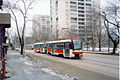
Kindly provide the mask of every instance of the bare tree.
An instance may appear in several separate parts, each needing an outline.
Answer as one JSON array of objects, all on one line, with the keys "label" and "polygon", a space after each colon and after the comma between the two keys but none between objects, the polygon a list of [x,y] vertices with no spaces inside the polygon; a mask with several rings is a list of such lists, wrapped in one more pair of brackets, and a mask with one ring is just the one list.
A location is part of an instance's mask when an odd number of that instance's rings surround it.
[{"label": "bare tree", "polygon": [[[33,25],[32,29],[33,33],[32,31],[32,38],[34,39],[33,42],[40,42],[41,40],[41,34],[42,34],[41,30],[40,26],[41,27],[40,23],[37,21],[33,19],[34,20],[29,20],[27,21],[32,21],[32,27]],[[36,29],[35,26],[38,26],[39,28],[39,29]]]},{"label": "bare tree", "polygon": [[113,3],[110,2],[110,5],[105,7],[105,8],[102,12],[102,16],[104,20],[104,25],[106,29],[109,39],[112,41],[113,45],[113,50],[112,54],[115,54],[116,53],[116,49],[119,43],[119,39],[120,35],[119,36],[120,32],[119,34],[120,22],[120,17],[119,12],[120,14],[120,10],[119,3],[120,5],[120,0],[114,0],[117,2]]},{"label": "bare tree", "polygon": [[33,24],[32,31],[33,29],[32,37],[33,37],[35,42],[37,42],[49,40],[50,32],[50,25],[49,21],[46,21],[46,26],[44,28],[41,23],[42,23],[40,18],[38,17],[40,16],[36,16],[36,18],[35,16],[33,20],[28,20],[33,22]]},{"label": "bare tree", "polygon": [[10,35],[14,32],[12,30],[8,30],[7,28],[6,32],[8,41],[11,49],[15,49],[15,47],[12,42],[14,37],[14,35]]},{"label": "bare tree", "polygon": [[73,31],[75,29],[64,28],[63,27],[61,31],[63,32],[60,32],[65,34],[61,36],[63,37],[61,38],[79,38],[78,33]]},{"label": "bare tree", "polygon": [[[96,45],[98,43],[99,51],[101,51],[101,12],[100,12],[100,8],[99,7],[96,7],[96,5],[93,6],[92,8],[92,47],[93,47],[93,51],[94,51],[94,49],[96,47]],[[94,3],[95,4],[95,3]]]},{"label": "bare tree", "polygon": [[[21,48],[21,55],[23,55],[24,45],[24,37],[25,33],[24,35],[26,26],[27,18],[27,14],[29,10],[30,9],[32,4],[34,0],[28,0],[30,1],[26,0],[19,0],[21,1],[17,1],[15,5],[14,3],[13,5],[8,1],[5,2],[4,7],[5,8],[6,8],[11,12],[12,16],[11,18],[15,21],[16,29],[17,27],[17,32],[20,44]],[[15,14],[19,12],[22,16],[23,20],[23,24],[19,25],[18,22],[19,24],[18,17],[21,17]],[[21,6],[18,4],[19,2],[23,5],[22,9]],[[19,27],[22,27],[22,29],[20,33]]]}]

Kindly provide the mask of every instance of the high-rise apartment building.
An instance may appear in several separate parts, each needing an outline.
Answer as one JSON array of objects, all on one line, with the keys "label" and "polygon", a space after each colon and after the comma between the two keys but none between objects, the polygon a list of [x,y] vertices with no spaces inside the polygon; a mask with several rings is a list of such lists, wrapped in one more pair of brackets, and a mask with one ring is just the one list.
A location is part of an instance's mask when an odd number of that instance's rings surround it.
[{"label": "high-rise apartment building", "polygon": [[33,35],[32,35],[36,41],[42,41],[49,40],[50,28],[50,17],[47,15],[34,15],[33,19],[32,23],[33,21],[32,25],[33,25],[32,29],[33,27]]},{"label": "high-rise apartment building", "polygon": [[92,37],[93,33],[92,33],[94,28],[93,27],[92,25],[93,21],[92,19],[93,15],[93,6],[95,9],[96,5],[96,1],[98,3],[97,6],[98,8],[100,5],[99,0],[93,0],[95,1],[91,0],[50,0],[50,11],[51,23],[52,35],[53,35],[55,39],[64,38],[82,38],[84,42],[85,41],[88,41],[92,39]]}]

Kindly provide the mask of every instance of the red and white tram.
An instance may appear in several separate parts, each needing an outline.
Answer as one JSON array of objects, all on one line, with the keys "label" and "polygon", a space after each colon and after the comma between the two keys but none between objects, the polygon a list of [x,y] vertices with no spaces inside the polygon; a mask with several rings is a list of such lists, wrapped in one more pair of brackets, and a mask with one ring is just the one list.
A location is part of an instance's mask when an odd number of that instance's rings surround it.
[{"label": "red and white tram", "polygon": [[52,55],[62,55],[65,57],[73,58],[71,57],[79,58],[83,57],[82,44],[82,40],[79,38],[74,38],[70,39],[58,40],[53,41],[49,41],[45,42],[45,46],[44,49],[45,47],[44,51]]},{"label": "red and white tram", "polygon": [[28,44],[30,45],[26,45],[25,48],[31,50],[35,49],[34,48],[33,44]]},{"label": "red and white tram", "polygon": [[45,52],[44,47],[44,43],[46,42],[40,42],[38,43],[34,43],[34,51],[37,52],[41,52],[41,53]]}]

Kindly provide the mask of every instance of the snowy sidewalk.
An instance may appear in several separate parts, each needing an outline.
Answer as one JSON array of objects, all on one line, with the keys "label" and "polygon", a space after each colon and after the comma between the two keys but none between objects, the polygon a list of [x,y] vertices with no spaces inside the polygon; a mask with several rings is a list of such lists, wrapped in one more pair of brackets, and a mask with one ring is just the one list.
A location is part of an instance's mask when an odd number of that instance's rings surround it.
[{"label": "snowy sidewalk", "polygon": [[9,51],[7,55],[7,63],[6,67],[7,65],[7,70],[11,75],[11,77],[6,79],[7,80],[74,80],[72,79],[71,79],[66,76],[64,76],[60,74],[58,74],[47,67],[43,67],[42,65],[49,63],[46,61],[42,61],[39,59],[31,57],[26,56],[24,59],[21,55],[20,57],[20,54],[18,52],[14,51]]}]

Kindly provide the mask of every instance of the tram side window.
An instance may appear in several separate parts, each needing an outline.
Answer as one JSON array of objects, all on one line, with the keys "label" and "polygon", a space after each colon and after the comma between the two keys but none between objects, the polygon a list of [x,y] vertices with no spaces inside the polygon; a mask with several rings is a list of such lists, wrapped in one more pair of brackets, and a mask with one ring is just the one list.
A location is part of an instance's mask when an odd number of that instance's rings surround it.
[{"label": "tram side window", "polygon": [[71,49],[71,44],[72,43],[68,42],[66,43],[65,44],[65,48],[67,49]]},{"label": "tram side window", "polygon": [[35,44],[34,47],[35,49]]},{"label": "tram side window", "polygon": [[43,48],[43,44],[40,44],[40,48]]},{"label": "tram side window", "polygon": [[35,48],[37,48],[37,45],[35,45]]},{"label": "tram side window", "polygon": [[41,49],[41,44],[39,46]]},{"label": "tram side window", "polygon": [[40,44],[38,46],[40,49]]},{"label": "tram side window", "polygon": [[51,44],[49,43],[45,44],[47,45],[47,48],[51,48]]},{"label": "tram side window", "polygon": [[49,44],[47,43],[45,48],[49,48]]},{"label": "tram side window", "polygon": [[38,45],[35,45],[35,48],[38,48]]},{"label": "tram side window", "polygon": [[41,47],[44,48],[44,44],[42,44]]},{"label": "tram side window", "polygon": [[44,44],[44,48],[47,48],[47,44]]},{"label": "tram side window", "polygon": [[55,43],[50,44],[52,45],[52,48],[55,48]]},{"label": "tram side window", "polygon": [[49,44],[49,48],[52,48],[52,44],[50,42]]},{"label": "tram side window", "polygon": [[35,45],[35,48],[37,48],[37,45]]},{"label": "tram side window", "polygon": [[37,45],[37,48],[39,48],[39,45]]},{"label": "tram side window", "polygon": [[64,43],[57,43],[56,46],[56,48],[63,49],[64,47]]}]

